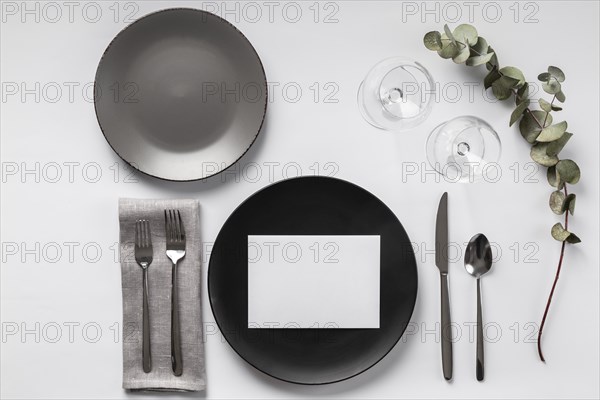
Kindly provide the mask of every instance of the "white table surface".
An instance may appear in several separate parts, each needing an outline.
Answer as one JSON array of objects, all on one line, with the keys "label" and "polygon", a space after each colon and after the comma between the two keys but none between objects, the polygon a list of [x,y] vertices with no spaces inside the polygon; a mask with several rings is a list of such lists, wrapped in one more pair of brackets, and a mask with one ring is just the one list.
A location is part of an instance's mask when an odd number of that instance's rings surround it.
[{"label": "white table surface", "polygon": [[[118,197],[197,197],[202,207],[202,235],[209,246],[229,214],[248,196],[273,182],[300,174],[333,175],[359,184],[381,198],[399,217],[417,248],[419,293],[410,331],[385,359],[362,375],[340,384],[311,387],[286,384],[265,376],[241,360],[217,331],[203,284],[208,390],[188,397],[229,398],[599,398],[599,192],[599,92],[598,3],[590,1],[478,2],[433,3],[388,1],[281,2],[256,2],[249,8],[242,2],[145,1],[141,2],[24,2],[2,1],[1,42],[2,267],[1,272],[1,393],[3,398],[88,398],[105,399],[140,398],[121,390],[121,295],[119,265],[114,256],[118,239],[117,202]],[[197,183],[169,183],[131,173],[104,140],[94,114],[91,87],[99,58],[110,41],[126,24],[128,14],[136,18],[152,11],[173,6],[204,7],[226,17],[243,31],[261,55],[272,89],[266,124],[255,145],[228,174]],[[579,162],[583,172],[581,184],[572,188],[579,196],[570,226],[584,239],[581,245],[569,246],[545,332],[546,365],[536,358],[535,333],[553,280],[560,247],[549,235],[549,228],[560,219],[547,208],[549,188],[543,171],[532,168],[528,147],[516,129],[507,127],[511,106],[492,102],[482,94],[483,71],[455,65],[422,47],[423,33],[441,29],[445,23],[473,22],[499,54],[501,64],[519,66],[531,81],[550,64],[560,65],[568,76],[563,88],[568,96],[562,116],[575,134],[564,153]],[[357,87],[366,73],[380,59],[403,54],[423,62],[440,85],[440,97],[426,122],[404,135],[378,131],[361,119],[356,102]],[[427,168],[424,149],[428,133],[439,123],[462,114],[478,115],[496,128],[504,144],[499,181],[474,184],[448,183]],[[440,194],[449,191],[450,238],[456,251],[450,266],[452,317],[460,334],[454,346],[454,382],[442,379],[439,340],[434,332],[439,319],[439,281],[433,253],[435,213]],[[493,271],[483,281],[485,319],[487,324],[486,383],[475,381],[475,344],[470,330],[475,320],[475,282],[461,267],[465,241],[478,232],[485,232],[494,244],[497,256]],[[177,395],[144,395],[148,398],[181,397]],[[293,24],[298,8],[303,15]],[[256,6],[263,15],[256,22]]]}]

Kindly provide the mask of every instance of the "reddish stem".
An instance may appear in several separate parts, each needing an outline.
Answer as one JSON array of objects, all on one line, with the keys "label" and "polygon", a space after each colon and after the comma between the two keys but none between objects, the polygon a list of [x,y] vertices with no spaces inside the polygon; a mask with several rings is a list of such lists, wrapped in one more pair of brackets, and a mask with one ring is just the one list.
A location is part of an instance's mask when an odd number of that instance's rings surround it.
[{"label": "reddish stem", "polygon": [[[560,274],[562,266],[566,244],[566,241],[562,241],[560,256],[554,281],[547,302],[538,334],[537,343],[538,353],[541,361],[545,362],[541,346],[542,333],[546,320],[554,293]],[[533,113],[529,107],[524,110],[529,113],[538,126],[543,130],[546,125],[550,112],[546,112],[543,122],[540,122]],[[568,230],[568,217],[569,211],[565,210],[565,230]],[[515,96],[515,104],[517,104],[519,99],[517,92],[517,90],[513,89],[513,93]],[[565,197],[568,195],[566,183],[564,186],[564,191]],[[554,95],[550,104],[553,105],[556,95]]]},{"label": "reddish stem", "polygon": [[[550,294],[549,295],[538,334],[537,343],[538,353],[541,361],[545,362],[541,346],[542,333],[548,313],[553,296],[560,274],[563,261],[566,244],[566,240],[562,242],[560,257],[555,277]],[[568,218],[569,212],[567,209],[565,212],[565,230],[569,229],[568,228]],[[566,197],[568,194],[567,189],[566,183],[564,187],[564,193]]]}]

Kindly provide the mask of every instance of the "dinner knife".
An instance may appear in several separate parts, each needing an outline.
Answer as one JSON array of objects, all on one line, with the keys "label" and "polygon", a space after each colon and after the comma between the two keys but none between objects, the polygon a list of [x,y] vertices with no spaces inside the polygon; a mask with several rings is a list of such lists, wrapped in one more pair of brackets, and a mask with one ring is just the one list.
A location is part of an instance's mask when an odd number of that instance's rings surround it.
[{"label": "dinner knife", "polygon": [[441,295],[441,341],[442,359],[443,375],[446,380],[452,380],[452,338],[448,285],[448,224],[447,201],[448,195],[446,191],[442,196],[439,203],[436,221],[435,256],[435,261],[440,273]]}]

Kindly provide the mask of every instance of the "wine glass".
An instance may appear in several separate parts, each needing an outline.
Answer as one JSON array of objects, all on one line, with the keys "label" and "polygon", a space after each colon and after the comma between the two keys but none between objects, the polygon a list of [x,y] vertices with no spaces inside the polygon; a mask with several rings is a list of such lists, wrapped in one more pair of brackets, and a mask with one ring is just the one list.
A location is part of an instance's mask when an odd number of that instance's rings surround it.
[{"label": "wine glass", "polygon": [[501,152],[501,143],[497,133],[485,120],[472,116],[459,116],[436,127],[430,134],[426,145],[427,159],[431,166],[449,181],[464,182],[472,182],[487,177],[488,173],[495,178],[497,174],[497,165]]},{"label": "wine glass", "polygon": [[364,119],[372,125],[380,129],[392,131],[402,131],[413,127],[424,121],[431,112],[435,92],[433,79],[427,70],[419,63],[404,57],[393,57],[382,61],[371,69],[359,87],[358,96],[359,108]]}]

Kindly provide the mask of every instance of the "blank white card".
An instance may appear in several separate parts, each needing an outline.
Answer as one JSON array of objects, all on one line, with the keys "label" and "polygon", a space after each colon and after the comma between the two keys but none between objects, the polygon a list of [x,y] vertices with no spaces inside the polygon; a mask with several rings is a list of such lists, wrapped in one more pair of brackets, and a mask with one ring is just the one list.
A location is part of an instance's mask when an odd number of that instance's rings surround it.
[{"label": "blank white card", "polygon": [[380,328],[380,237],[373,235],[344,235],[340,236],[326,235],[248,235],[248,328]]}]

